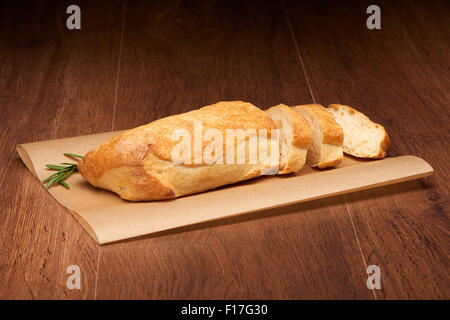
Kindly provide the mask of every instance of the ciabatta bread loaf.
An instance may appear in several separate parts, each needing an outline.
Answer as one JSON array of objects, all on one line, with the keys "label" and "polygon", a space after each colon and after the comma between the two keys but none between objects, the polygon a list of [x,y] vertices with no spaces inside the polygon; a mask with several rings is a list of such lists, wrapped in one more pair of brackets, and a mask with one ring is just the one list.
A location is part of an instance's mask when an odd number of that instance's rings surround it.
[{"label": "ciabatta bread loaf", "polygon": [[[274,136],[277,131],[274,123],[267,113],[249,103],[236,101],[232,102],[221,102],[189,112],[164,118],[122,133],[97,148],[87,153],[78,165],[79,171],[92,185],[112,191],[118,194],[124,199],[136,201],[168,199],[199,192],[266,174],[276,174],[279,168],[279,156],[278,139]],[[243,139],[232,137],[240,131],[247,134]],[[202,144],[196,142],[200,135],[203,139]],[[268,155],[265,159],[262,154]],[[277,144],[271,144],[275,140]]]},{"label": "ciabatta bread loaf", "polygon": [[325,107],[315,104],[311,104],[309,105],[302,105],[293,107],[294,110],[304,116],[308,120],[312,130],[312,142],[308,150],[306,162],[309,166],[321,168],[336,166],[343,160],[343,150],[342,146],[344,133],[340,125],[334,120],[333,116],[329,113]]},{"label": "ciabatta bread loaf", "polygon": [[371,121],[367,116],[351,107],[345,105],[335,104],[331,104],[328,108],[328,110],[333,116],[336,121],[340,124],[344,131],[344,140],[343,144],[344,152],[357,157],[370,158],[385,158],[390,145],[390,139],[384,127]]},{"label": "ciabatta bread loaf", "polygon": [[272,119],[277,127],[280,131],[280,161],[279,174],[286,174],[299,171],[305,165],[307,151],[311,143],[312,135],[312,131],[308,122],[303,116],[296,112],[286,105],[281,104],[270,108],[266,111]]}]

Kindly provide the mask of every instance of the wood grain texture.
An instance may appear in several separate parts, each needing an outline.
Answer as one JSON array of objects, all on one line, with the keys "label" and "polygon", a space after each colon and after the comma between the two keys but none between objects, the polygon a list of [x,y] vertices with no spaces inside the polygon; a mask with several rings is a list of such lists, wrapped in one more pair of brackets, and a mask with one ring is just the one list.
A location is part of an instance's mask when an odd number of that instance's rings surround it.
[{"label": "wood grain texture", "polygon": [[102,247],[98,285],[98,298],[209,299],[242,299],[335,298],[371,298],[371,293],[365,286],[365,277],[356,245],[348,218],[342,212],[343,204],[339,197],[281,208],[269,210],[235,218],[183,228],[142,239],[135,243],[125,243]]},{"label": "wood grain texture", "polygon": [[291,104],[299,100],[310,101],[309,91],[299,63],[295,54],[295,49],[285,25],[279,3],[275,1],[260,6],[257,1],[249,1],[244,4],[231,3],[227,1],[129,1],[125,28],[117,107],[115,114],[114,130],[125,129],[150,122],[161,117],[187,111],[223,100],[234,100],[251,101],[254,105],[265,109],[281,102]]},{"label": "wood grain texture", "polygon": [[[349,218],[344,205],[336,198],[332,200],[260,212],[247,218],[226,219],[226,223],[204,224],[193,229],[184,227],[176,233],[165,233],[140,240],[101,248],[97,294],[97,298],[150,298],[155,299],[178,298],[230,298],[374,298],[365,285],[365,272]],[[165,116],[190,110],[196,107],[222,100],[245,100],[264,108],[283,102],[289,104],[312,101],[279,1],[263,4],[259,0],[242,4],[225,1],[193,2],[130,2],[128,3],[123,50],[123,57],[114,129],[129,128]]]},{"label": "wood grain texture", "polygon": [[[329,1],[317,1],[312,4],[287,3],[289,15],[315,98],[321,104],[340,103],[355,106],[374,120],[387,126],[392,142],[391,155],[414,154],[426,159],[435,169],[435,174],[427,179],[353,194],[345,196],[349,212],[358,235],[366,265],[377,264],[382,269],[383,289],[375,291],[378,298],[450,298],[450,282],[446,271],[449,265],[448,179],[448,148],[450,85],[448,76],[450,47],[449,26],[442,22],[450,19],[448,1],[413,2],[378,2],[382,12],[382,29],[371,31],[366,28],[364,12],[370,2],[337,3]],[[327,16],[326,24],[320,17]]]},{"label": "wood grain texture", "polygon": [[[117,28],[121,20],[120,12],[116,13],[100,2],[93,3],[79,2],[83,7],[83,27],[92,32],[68,31],[65,24],[68,1],[36,2],[2,1],[1,5],[0,66],[0,101],[1,133],[0,173],[2,188],[0,195],[0,244],[2,251],[0,262],[0,298],[19,299],[55,299],[94,298],[98,256],[98,247],[77,221],[48,194],[31,173],[27,170],[15,151],[16,144],[110,130],[113,114],[108,111],[113,101],[115,67],[118,60],[118,45]],[[81,270],[81,290],[70,290],[66,289],[67,269],[68,265],[78,265]]]},{"label": "wood grain texture", "polygon": [[[448,148],[449,56],[449,4],[445,1],[379,2],[382,12],[382,30],[369,31],[365,26],[367,2],[297,1],[248,1],[244,3],[225,1],[76,1],[82,11],[82,31],[68,31],[65,27],[67,1],[0,1],[0,111],[2,150],[0,157],[0,245],[2,249],[0,260],[0,298],[50,299],[165,298],[223,298],[298,299],[315,298],[362,299],[449,298]],[[354,106],[386,127],[392,139],[391,155],[415,154],[429,161],[436,173],[430,178],[251,214],[182,228],[135,240],[98,247],[72,216],[48,195],[22,163],[15,151],[15,144],[134,127],[165,116],[186,111],[222,100],[245,100],[263,108],[282,103],[290,105],[313,102],[313,97],[319,104],[344,103]],[[65,285],[67,265],[78,264],[82,271],[82,290],[68,290]],[[379,264],[382,274],[382,290],[366,289],[366,266]]]}]

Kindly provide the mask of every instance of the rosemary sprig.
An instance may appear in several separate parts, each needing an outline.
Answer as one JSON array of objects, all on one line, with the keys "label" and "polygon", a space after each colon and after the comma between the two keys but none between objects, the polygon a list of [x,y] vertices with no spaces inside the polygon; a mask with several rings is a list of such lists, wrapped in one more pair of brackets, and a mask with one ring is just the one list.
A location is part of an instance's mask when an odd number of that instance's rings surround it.
[{"label": "rosemary sprig", "polygon": [[[68,163],[64,162],[60,164],[62,165],[46,164],[46,167],[52,170],[56,170],[57,172],[47,177],[47,178],[41,181],[45,183],[47,188],[49,188],[54,185],[58,184],[58,183],[65,187],[65,188],[70,189],[69,185],[63,181],[68,177],[74,172],[78,171],[77,163]],[[82,156],[71,153],[64,153],[65,156],[73,158],[78,160],[84,157]]]}]

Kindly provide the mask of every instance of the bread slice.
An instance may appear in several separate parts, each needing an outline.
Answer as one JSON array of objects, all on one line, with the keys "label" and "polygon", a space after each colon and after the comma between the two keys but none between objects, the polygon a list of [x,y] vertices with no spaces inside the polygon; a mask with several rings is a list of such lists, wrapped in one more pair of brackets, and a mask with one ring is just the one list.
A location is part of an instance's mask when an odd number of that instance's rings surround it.
[{"label": "bread slice", "polygon": [[312,142],[308,150],[306,162],[309,166],[321,168],[336,166],[343,160],[343,150],[342,145],[344,137],[343,129],[341,127],[334,119],[332,115],[328,112],[326,108],[320,105],[314,104],[302,105],[293,107],[293,110],[302,115],[308,120],[313,132]]},{"label": "bread slice", "polygon": [[340,124],[344,131],[344,137],[343,148],[345,153],[358,157],[369,158],[385,158],[390,145],[390,139],[384,127],[371,121],[367,116],[360,112],[349,106],[337,104],[331,104],[328,108],[328,110],[333,116],[336,121]]},{"label": "bread slice", "polygon": [[280,162],[278,174],[286,174],[299,171],[304,165],[306,160],[307,151],[310,145],[312,137],[312,131],[308,122],[304,117],[294,111],[289,107],[283,104],[281,104],[270,108],[266,111],[272,119],[279,130],[280,144]]}]

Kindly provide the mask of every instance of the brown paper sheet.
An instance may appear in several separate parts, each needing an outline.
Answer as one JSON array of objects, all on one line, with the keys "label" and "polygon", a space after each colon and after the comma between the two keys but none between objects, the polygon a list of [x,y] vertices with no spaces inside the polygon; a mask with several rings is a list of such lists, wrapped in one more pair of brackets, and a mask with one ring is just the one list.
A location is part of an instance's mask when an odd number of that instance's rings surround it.
[{"label": "brown paper sheet", "polygon": [[[346,193],[409,180],[426,177],[434,171],[427,162],[415,156],[402,156],[380,160],[358,160],[348,157],[336,169],[322,170],[311,169],[305,166],[297,175],[283,176],[266,176],[210,191],[173,200],[150,202],[128,202],[113,193],[93,187],[78,174],[73,175],[66,180],[71,187],[70,191],[59,185],[48,189],[49,193],[72,213],[95,240],[102,244],[145,235],[188,225],[262,210]],[[41,180],[53,172],[45,168],[46,163],[56,164],[69,161],[63,154],[65,152],[83,154],[118,134],[113,132],[17,145],[17,151],[28,168]]]}]

